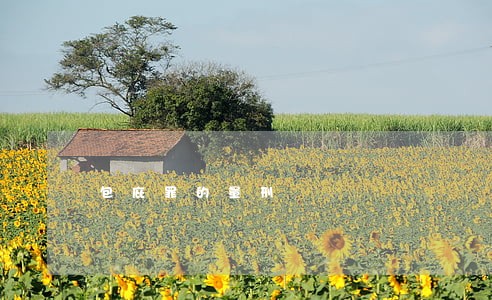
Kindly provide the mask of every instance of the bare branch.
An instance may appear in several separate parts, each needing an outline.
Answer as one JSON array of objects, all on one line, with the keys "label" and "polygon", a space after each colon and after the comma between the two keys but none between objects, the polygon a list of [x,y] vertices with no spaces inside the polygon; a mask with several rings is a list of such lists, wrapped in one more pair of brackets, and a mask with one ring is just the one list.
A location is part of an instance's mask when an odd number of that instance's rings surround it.
[{"label": "bare branch", "polygon": [[98,95],[107,100],[105,102],[109,104],[114,108],[119,111],[131,117],[134,115],[132,114],[127,111],[123,109],[112,99],[103,94],[100,94]]},{"label": "bare branch", "polygon": [[[134,115],[134,103],[140,96],[145,95],[150,80],[154,79],[160,73],[156,69],[160,62],[165,62],[161,65],[164,72],[170,65],[170,61],[173,57],[173,51],[179,48],[166,41],[158,40],[152,37],[170,35],[176,27],[162,18],[151,18],[140,16],[133,16],[123,24],[117,24],[104,28],[103,33],[95,34],[79,40],[63,42],[63,59],[59,62],[62,71],[53,75],[50,79],[44,80],[49,90],[62,90],[68,93],[76,93],[84,97],[87,89],[93,88],[107,92],[97,93],[112,107],[130,116]],[[114,101],[115,97],[122,102]],[[124,103],[123,107],[118,103]]]}]

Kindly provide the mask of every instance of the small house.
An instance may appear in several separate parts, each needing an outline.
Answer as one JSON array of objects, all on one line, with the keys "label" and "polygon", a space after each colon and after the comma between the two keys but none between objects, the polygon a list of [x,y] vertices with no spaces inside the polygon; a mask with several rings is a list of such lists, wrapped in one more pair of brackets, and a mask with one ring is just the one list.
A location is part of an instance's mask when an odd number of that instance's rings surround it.
[{"label": "small house", "polygon": [[93,129],[79,129],[71,139],[58,154],[61,171],[68,170],[69,165],[74,165],[70,168],[75,172],[92,171],[107,171],[113,174],[119,172],[124,174],[151,171],[159,173],[168,173],[174,171],[178,174],[198,173],[205,168],[205,164],[197,150],[197,146],[189,138],[184,131],[154,130],[115,130]]}]

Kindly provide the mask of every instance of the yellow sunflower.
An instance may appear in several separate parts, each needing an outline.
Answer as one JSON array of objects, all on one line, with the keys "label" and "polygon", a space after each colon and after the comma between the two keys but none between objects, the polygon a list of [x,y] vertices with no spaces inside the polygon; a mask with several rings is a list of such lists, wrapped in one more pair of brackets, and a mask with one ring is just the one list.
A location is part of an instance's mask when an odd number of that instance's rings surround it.
[{"label": "yellow sunflower", "polygon": [[291,281],[294,276],[290,274],[285,274],[285,269],[282,265],[278,264],[277,263],[273,269],[272,267],[272,271],[274,275],[275,274],[272,278],[272,282],[273,280],[277,285],[281,287],[286,288],[287,284]]},{"label": "yellow sunflower", "polygon": [[270,300],[276,300],[278,296],[282,295],[281,294],[281,291],[277,289],[276,289],[271,293]]},{"label": "yellow sunflower", "polygon": [[285,245],[284,258],[286,270],[286,274],[293,275],[301,275],[306,273],[305,267],[305,263],[302,257],[298,252],[296,247],[288,244]]},{"label": "yellow sunflower", "polygon": [[403,295],[408,294],[407,284],[405,283],[405,279],[403,276],[403,282],[398,281],[397,277],[393,275],[391,275],[388,277],[388,281],[391,287],[393,287],[394,293],[398,295]]},{"label": "yellow sunflower", "polygon": [[370,279],[369,274],[364,274],[362,275],[361,275],[356,279],[353,280],[353,282],[361,282],[367,285],[371,284],[370,283]]},{"label": "yellow sunflower", "polygon": [[117,280],[119,288],[119,292],[121,297],[126,300],[129,300],[134,299],[135,294],[137,289],[136,283],[132,280],[127,279],[120,275],[117,274],[113,276],[117,279]]},{"label": "yellow sunflower", "polygon": [[224,245],[221,242],[217,244],[217,247],[215,251],[215,255],[217,259],[216,263],[216,267],[217,267],[219,273],[224,274],[230,274],[231,270],[231,266],[229,257],[228,256]]},{"label": "yellow sunflower", "polygon": [[223,296],[225,292],[229,287],[229,275],[220,275],[222,274],[216,275],[212,274],[208,274],[206,280],[204,281],[206,285],[214,287],[214,289],[218,292],[218,296]]},{"label": "yellow sunflower", "polygon": [[336,274],[334,275],[329,275],[329,283],[337,289],[341,289],[345,287],[345,277],[344,275]]},{"label": "yellow sunflower", "polygon": [[136,267],[132,265],[128,265],[126,266],[125,267],[125,275],[135,280],[136,284],[138,285],[142,284],[143,281],[144,283],[145,277],[141,275]]},{"label": "yellow sunflower", "polygon": [[205,252],[205,250],[202,245],[198,244],[194,246],[193,251],[195,255],[203,255]]},{"label": "yellow sunflower", "polygon": [[173,300],[174,298],[172,294],[172,293],[171,289],[167,288],[161,288],[160,291],[161,296],[163,300]]},{"label": "yellow sunflower", "polygon": [[400,267],[400,260],[396,257],[393,255],[388,255],[388,261],[386,262],[386,266],[388,274],[390,275],[394,275],[396,270],[397,271],[398,271]]},{"label": "yellow sunflower", "polygon": [[328,279],[329,283],[337,289],[341,289],[345,287],[345,276],[343,272],[343,270],[338,261],[331,261],[328,266],[328,272],[329,274]]},{"label": "yellow sunflower", "polygon": [[53,277],[52,275],[47,268],[44,268],[42,272],[42,283],[46,286],[51,286],[51,284]]},{"label": "yellow sunflower", "polygon": [[425,298],[426,297],[430,297],[432,294],[432,279],[430,275],[426,274],[422,274],[417,276],[417,279],[420,283],[421,288],[422,288],[421,292],[421,296]]},{"label": "yellow sunflower", "polygon": [[86,249],[81,254],[81,260],[84,266],[88,266],[92,264],[93,261],[92,258],[90,250]]},{"label": "yellow sunflower", "polygon": [[174,250],[171,255],[171,259],[174,264],[175,262],[175,266],[173,270],[173,275],[182,281],[183,279],[184,281],[184,272],[183,267],[181,263],[178,255],[176,250]]},{"label": "yellow sunflower", "polygon": [[328,258],[335,260],[341,260],[349,255],[350,250],[351,246],[351,241],[344,235],[342,230],[338,229],[329,230],[324,233],[319,240],[319,244],[318,244],[320,252]]},{"label": "yellow sunflower", "polygon": [[482,240],[480,237],[471,235],[473,236],[468,237],[466,241],[465,242],[465,248],[473,252],[479,252],[481,251],[483,247]]},{"label": "yellow sunflower", "polygon": [[382,245],[380,239],[380,233],[376,231],[372,231],[370,235],[370,242],[374,242],[374,243],[377,248],[381,248]]},{"label": "yellow sunflower", "polygon": [[460,262],[460,258],[459,254],[453,246],[447,241],[443,239],[439,239],[437,240],[431,240],[429,246],[429,247],[434,253],[438,259],[444,271],[445,275],[449,276],[454,274],[454,272],[457,268],[458,263]]}]

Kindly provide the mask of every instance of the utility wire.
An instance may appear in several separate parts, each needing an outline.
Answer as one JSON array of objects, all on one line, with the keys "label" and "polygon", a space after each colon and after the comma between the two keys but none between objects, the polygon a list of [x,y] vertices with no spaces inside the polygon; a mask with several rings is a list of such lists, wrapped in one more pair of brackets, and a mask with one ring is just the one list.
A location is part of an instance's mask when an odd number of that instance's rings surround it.
[{"label": "utility wire", "polygon": [[373,68],[391,66],[436,59],[470,54],[492,49],[492,46],[485,47],[475,48],[452,52],[438,54],[418,57],[407,58],[396,60],[373,63],[362,65],[348,66],[346,67],[317,70],[291,73],[277,74],[256,77],[260,80],[274,80],[296,78],[311,76],[319,74],[332,74],[356,71]]},{"label": "utility wire", "polygon": [[[299,72],[268,75],[256,77],[259,80],[271,80],[292,79],[317,75],[320,74],[333,74],[357,71],[374,68],[398,65],[429,60],[465,55],[476,53],[492,49],[491,45],[486,47],[482,47],[432,55],[408,58],[396,60],[373,63],[362,65],[358,65],[336,68]],[[24,91],[7,90],[3,91],[0,91],[0,97],[7,96],[37,96],[49,94],[51,92],[40,90],[28,90]]]},{"label": "utility wire", "polygon": [[37,92],[24,91],[20,91],[10,92],[0,91],[0,96],[39,96],[48,94],[48,92],[37,91]]},{"label": "utility wire", "polygon": [[51,93],[48,91],[44,91],[40,89],[41,90],[8,90],[0,91],[0,96],[30,96],[45,95]]}]

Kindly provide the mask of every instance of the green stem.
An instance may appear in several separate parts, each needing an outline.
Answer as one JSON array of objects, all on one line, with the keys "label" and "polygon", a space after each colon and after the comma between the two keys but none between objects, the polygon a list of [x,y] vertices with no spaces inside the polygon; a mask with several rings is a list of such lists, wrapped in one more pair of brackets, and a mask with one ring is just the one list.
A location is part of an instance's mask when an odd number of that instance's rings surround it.
[{"label": "green stem", "polygon": [[376,294],[379,295],[380,289],[380,281],[379,274],[377,274],[376,277],[377,282],[376,289]]},{"label": "green stem", "polygon": [[[195,284],[193,282],[191,285],[191,289],[193,297],[193,299],[197,299],[196,292]],[[192,276],[191,281],[194,282],[194,278]]]}]

